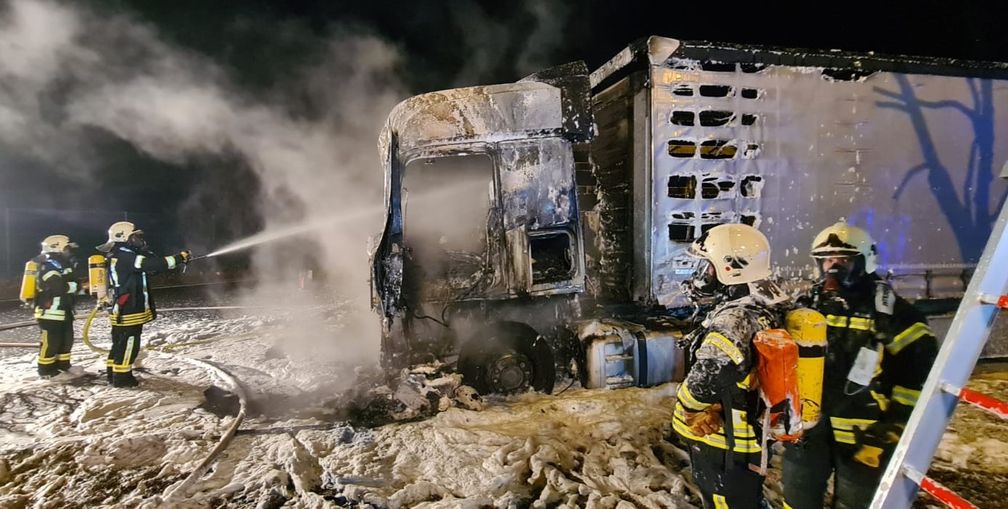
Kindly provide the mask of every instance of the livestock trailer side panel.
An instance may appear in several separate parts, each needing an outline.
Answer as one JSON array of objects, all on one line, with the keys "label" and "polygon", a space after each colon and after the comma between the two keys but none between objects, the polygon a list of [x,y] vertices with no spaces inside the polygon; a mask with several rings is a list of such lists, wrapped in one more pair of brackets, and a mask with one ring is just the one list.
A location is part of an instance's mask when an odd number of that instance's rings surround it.
[{"label": "livestock trailer side panel", "polygon": [[872,60],[840,55],[824,60],[811,54],[785,59],[772,53],[738,48],[692,47],[687,43],[650,44],[671,54],[649,66],[649,134],[635,142],[635,150],[649,155],[644,165],[634,164],[638,247],[647,251],[636,260],[634,298],[673,307],[685,305],[678,284],[691,273],[693,261],[685,254],[691,241],[716,223],[737,222],[752,224],[766,233],[775,249],[774,261],[784,277],[808,277],[814,271],[807,250],[814,233],[841,218],[866,228],[877,238],[881,266],[903,276],[949,272],[945,280],[905,278],[904,292],[910,297],[953,297],[962,293],[967,270],[978,258],[1008,186],[995,176],[1008,157],[1008,74],[1000,63],[984,69],[950,67],[937,61]]}]

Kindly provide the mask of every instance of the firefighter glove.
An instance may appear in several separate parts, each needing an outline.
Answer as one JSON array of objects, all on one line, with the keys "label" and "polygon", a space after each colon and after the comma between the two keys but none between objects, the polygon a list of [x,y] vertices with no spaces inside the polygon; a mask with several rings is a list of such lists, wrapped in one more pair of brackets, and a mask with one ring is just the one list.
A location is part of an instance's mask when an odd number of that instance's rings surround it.
[{"label": "firefighter glove", "polygon": [[188,261],[192,258],[191,251],[187,250],[182,250],[177,256],[179,257],[182,263],[188,263]]},{"label": "firefighter glove", "polygon": [[859,447],[855,453],[853,459],[858,462],[874,468],[879,468],[887,463],[899,440],[903,429],[903,425],[889,422],[877,422],[862,430],[860,428],[854,427],[855,438]]},{"label": "firefighter glove", "polygon": [[724,422],[721,415],[722,407],[720,403],[716,403],[701,411],[695,412],[686,412],[685,420],[687,424],[695,435],[701,437],[716,433],[721,430]]}]

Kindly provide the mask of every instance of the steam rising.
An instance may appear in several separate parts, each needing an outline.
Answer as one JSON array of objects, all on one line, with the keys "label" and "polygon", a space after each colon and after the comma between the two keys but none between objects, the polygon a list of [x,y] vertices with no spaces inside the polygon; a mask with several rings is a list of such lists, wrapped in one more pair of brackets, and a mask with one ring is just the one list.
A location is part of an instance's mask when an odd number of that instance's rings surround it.
[{"label": "steam rising", "polygon": [[[386,41],[360,32],[334,33],[320,59],[291,78],[297,84],[286,87],[314,109],[296,114],[286,105],[295,101],[281,90],[268,100],[256,97],[229,81],[228,73],[203,57],[165,43],[151,27],[125,15],[92,12],[45,0],[12,0],[0,13],[0,146],[15,147],[48,164],[84,175],[104,160],[90,149],[89,136],[96,129],[112,133],[156,159],[182,164],[202,157],[239,160],[259,177],[260,196],[247,196],[249,211],[203,210],[204,214],[260,214],[267,230],[277,225],[324,222],[327,217],[344,216],[381,202],[382,175],[374,146],[378,130],[387,113],[405,94],[394,72],[399,56]],[[294,283],[296,273],[306,268],[290,261],[311,258],[353,303],[343,349],[360,345],[359,355],[374,357],[377,353],[377,320],[368,310],[366,238],[381,229],[380,215],[374,214],[357,221],[344,221],[256,251],[255,268],[270,279]],[[283,289],[271,288],[269,293],[253,296],[256,300],[283,300]],[[314,342],[323,342],[322,332],[307,324],[299,336],[311,332]],[[212,197],[216,189],[201,189]]]}]

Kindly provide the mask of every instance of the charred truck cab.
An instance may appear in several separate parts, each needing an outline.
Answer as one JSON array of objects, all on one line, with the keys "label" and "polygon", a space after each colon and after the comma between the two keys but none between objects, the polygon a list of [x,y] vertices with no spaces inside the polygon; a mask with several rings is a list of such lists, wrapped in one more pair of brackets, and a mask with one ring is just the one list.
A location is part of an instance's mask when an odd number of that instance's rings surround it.
[{"label": "charred truck cab", "polygon": [[393,110],[380,142],[386,165],[386,226],[373,257],[373,285],[376,307],[381,310],[383,322],[382,358],[385,366],[398,367],[424,362],[456,360],[467,382],[484,392],[512,392],[530,388],[550,392],[555,381],[557,364],[570,359],[570,333],[566,326],[581,317],[578,299],[585,290],[585,256],[576,194],[574,148],[591,140],[593,126],[587,71],[583,64],[572,64],[527,77],[518,83],[435,92],[408,99]]},{"label": "charred truck cab", "polygon": [[[806,248],[816,230],[844,216],[880,232],[880,259],[900,293],[911,298],[939,300],[960,297],[1005,190],[992,168],[1008,157],[1008,116],[994,116],[995,106],[1008,107],[1008,69],[1005,65],[696,43],[653,37],[634,43],[591,74],[580,61],[538,73],[516,83],[432,92],[407,99],[392,111],[379,141],[384,160],[386,223],[372,250],[372,296],[383,323],[382,360],[389,369],[431,362],[453,364],[480,392],[550,391],[558,377],[576,372],[585,387],[645,386],[680,378],[684,367],[677,345],[689,309],[678,285],[692,273],[694,261],[686,255],[689,244],[705,230],[722,223],[741,222],[760,227],[776,248],[773,260],[787,278],[813,275]],[[958,246],[959,250],[920,248],[935,245]]]}]

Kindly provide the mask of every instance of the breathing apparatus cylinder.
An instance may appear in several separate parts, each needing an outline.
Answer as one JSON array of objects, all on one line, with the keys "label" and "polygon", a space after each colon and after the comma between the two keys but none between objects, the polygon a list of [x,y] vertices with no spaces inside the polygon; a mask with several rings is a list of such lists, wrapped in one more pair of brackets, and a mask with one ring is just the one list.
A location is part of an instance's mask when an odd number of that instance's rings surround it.
[{"label": "breathing apparatus cylinder", "polygon": [[769,432],[779,441],[794,441],[801,437],[803,429],[800,393],[797,380],[798,346],[785,329],[767,329],[758,332],[753,340],[759,359],[756,372],[761,396],[768,407],[770,428]]},{"label": "breathing apparatus cylinder", "polygon": [[107,271],[105,261],[105,257],[101,255],[93,255],[88,258],[88,265],[89,293],[95,296],[100,301],[107,297]]},{"label": "breathing apparatus cylinder", "polygon": [[789,312],[785,318],[785,326],[798,346],[798,386],[802,404],[802,418],[803,428],[807,430],[817,424],[821,416],[823,378],[827,340],[827,325],[825,317],[817,311],[807,308],[799,308]]},{"label": "breathing apparatus cylinder", "polygon": [[37,272],[38,274],[39,264],[33,260],[29,260],[25,265],[20,291],[19,298],[22,302],[27,303],[31,302],[36,296]]}]

